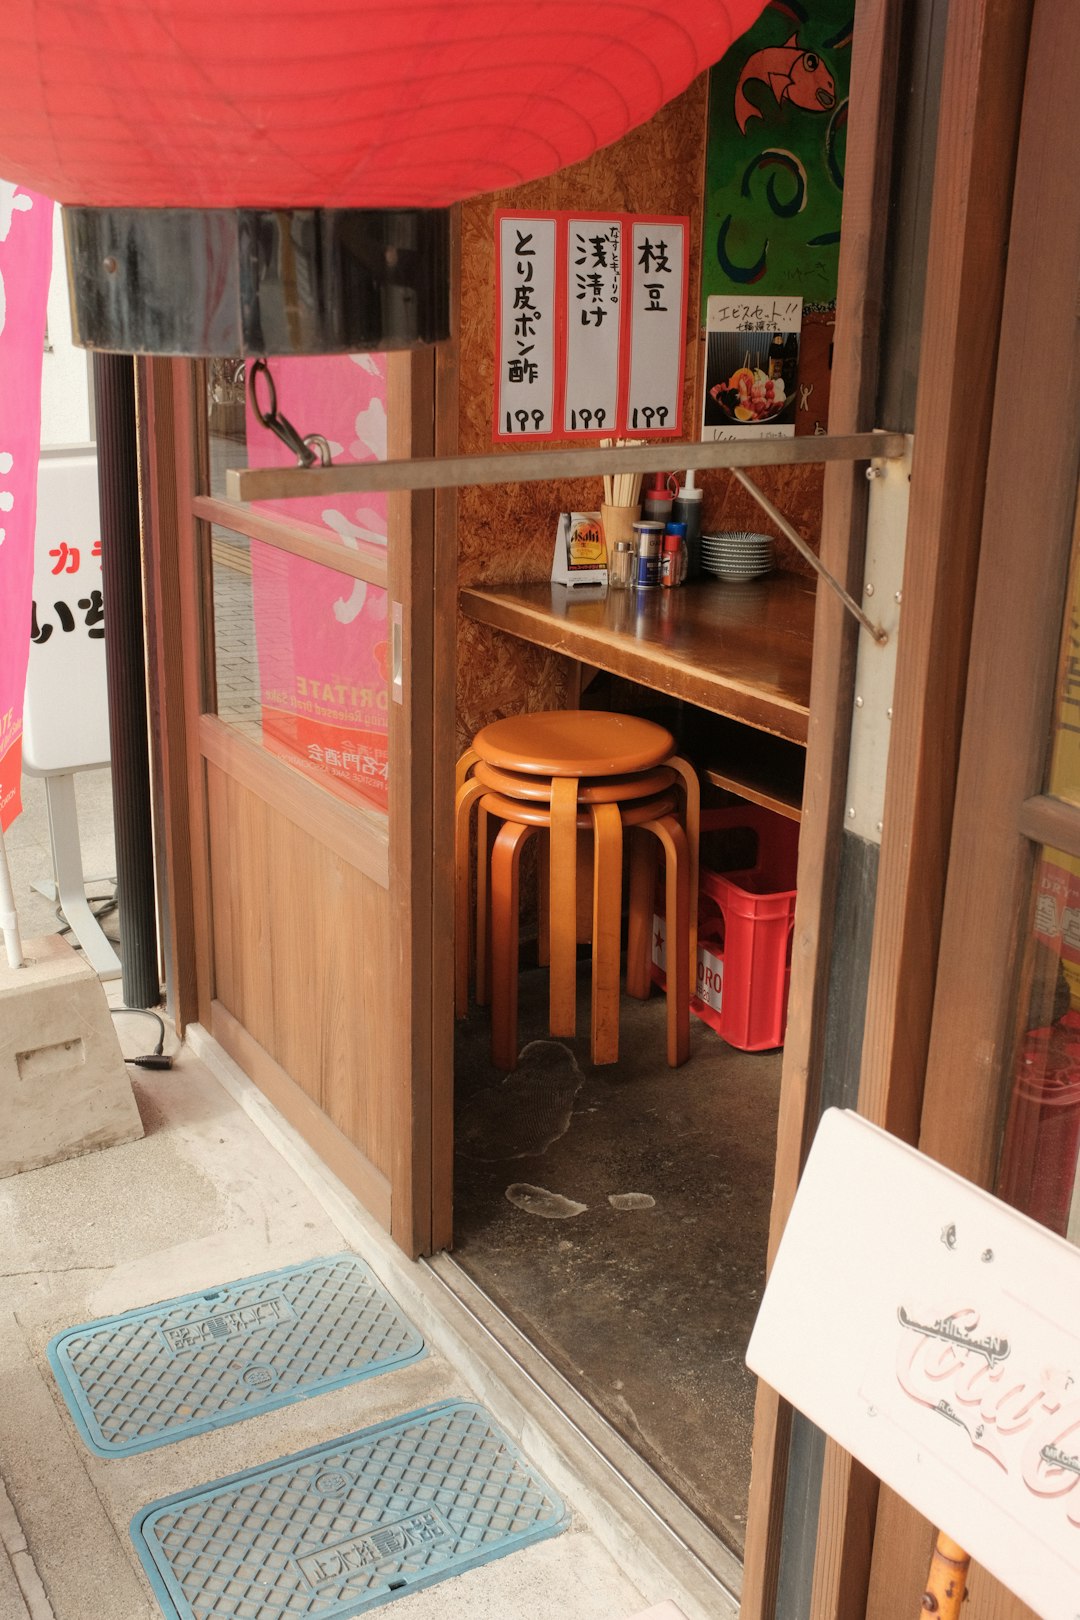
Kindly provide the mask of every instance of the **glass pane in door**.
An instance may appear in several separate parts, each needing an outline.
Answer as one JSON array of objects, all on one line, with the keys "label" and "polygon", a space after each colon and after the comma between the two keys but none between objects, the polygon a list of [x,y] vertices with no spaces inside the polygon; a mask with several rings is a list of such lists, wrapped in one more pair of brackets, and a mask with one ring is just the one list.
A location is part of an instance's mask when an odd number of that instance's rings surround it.
[{"label": "glass pane in door", "polygon": [[291,763],[361,800],[370,809],[386,812],[388,787],[388,650],[387,591],[374,585],[215,525],[211,529],[216,707],[218,717]]},{"label": "glass pane in door", "polygon": [[[351,463],[387,459],[387,390],[386,357],[381,354],[272,358],[268,361],[278,408],[302,436],[322,436],[334,461]],[[294,452],[257,420],[246,385],[247,362],[240,360],[211,360],[206,370],[206,409],[209,494],[225,497],[227,468],[287,467],[296,463]],[[387,497],[383,493],[292,498],[254,503],[256,510],[270,512],[303,529],[317,529],[323,537],[368,555],[385,555],[387,540]],[[265,377],[258,380],[259,401],[265,410],[270,396]]]},{"label": "glass pane in door", "polygon": [[1080,862],[1059,851],[1041,848],[1036,868],[1033,923],[1029,949],[1029,986],[1014,1068],[998,1187],[1000,1197],[1060,1235],[1080,1243],[1080,925]]},{"label": "glass pane in door", "polygon": [[[1022,1011],[1011,1084],[998,1187],[1001,1197],[1060,1235],[1080,1243],[1080,867],[1080,856],[1043,846],[1037,851],[1021,988]],[[1066,815],[1077,824],[1071,847],[1080,851],[1080,570],[1075,546],[1063,618],[1055,710],[1048,754],[1046,793],[1078,808]]]},{"label": "glass pane in door", "polygon": [[1060,658],[1055,725],[1053,729],[1047,787],[1048,793],[1080,807],[1080,567],[1074,553]]}]

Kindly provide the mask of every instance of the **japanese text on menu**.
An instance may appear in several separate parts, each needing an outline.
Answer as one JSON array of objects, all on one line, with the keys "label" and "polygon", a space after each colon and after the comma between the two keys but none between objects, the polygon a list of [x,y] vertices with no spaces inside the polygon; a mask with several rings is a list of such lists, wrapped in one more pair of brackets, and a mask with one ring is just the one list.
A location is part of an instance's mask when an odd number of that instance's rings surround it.
[{"label": "japanese text on menu", "polygon": [[619,396],[623,293],[623,231],[621,219],[569,218],[567,228],[567,277],[568,299],[563,430],[566,435],[603,430],[611,434],[616,428]]},{"label": "japanese text on menu", "polygon": [[569,211],[533,216],[497,215],[498,264],[496,438],[548,437],[677,435],[681,430],[687,286],[686,220],[647,216],[577,214]]},{"label": "japanese text on menu", "polygon": [[526,219],[503,217],[500,222],[498,429],[500,435],[517,436],[551,435],[554,427],[555,383],[555,265],[556,222],[552,219]]},{"label": "japanese text on menu", "polygon": [[680,223],[633,220],[631,236],[629,389],[624,424],[630,434],[662,430],[673,431],[679,426],[684,362],[685,328],[685,227]]}]

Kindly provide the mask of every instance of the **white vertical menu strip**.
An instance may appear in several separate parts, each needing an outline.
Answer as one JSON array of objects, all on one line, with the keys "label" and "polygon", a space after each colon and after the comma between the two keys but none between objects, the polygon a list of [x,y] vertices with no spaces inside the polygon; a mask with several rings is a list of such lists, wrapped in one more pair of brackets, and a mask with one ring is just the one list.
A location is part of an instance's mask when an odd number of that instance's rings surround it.
[{"label": "white vertical menu strip", "polygon": [[679,428],[685,352],[686,231],[682,223],[634,220],[631,227],[631,246],[628,278],[630,299],[630,365],[624,429],[631,435],[658,431],[671,433]]},{"label": "white vertical menu strip", "polygon": [[499,370],[496,430],[499,437],[529,437],[554,433],[555,346],[556,220],[503,217],[500,221],[499,330]]},{"label": "white vertical menu strip", "polygon": [[622,311],[624,300],[623,227],[621,219],[569,218],[567,225],[567,299],[566,370],[562,429],[567,436],[584,433],[616,433],[617,427]]}]

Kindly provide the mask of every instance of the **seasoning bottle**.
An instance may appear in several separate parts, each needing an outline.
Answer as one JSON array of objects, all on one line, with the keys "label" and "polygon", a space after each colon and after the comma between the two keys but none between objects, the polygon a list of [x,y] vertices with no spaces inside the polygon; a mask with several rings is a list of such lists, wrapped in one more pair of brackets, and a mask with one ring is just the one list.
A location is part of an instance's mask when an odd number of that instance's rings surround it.
[{"label": "seasoning bottle", "polygon": [[664,529],[663,524],[653,521],[641,520],[632,524],[636,545],[636,556],[634,583],[637,589],[655,588],[659,583],[660,556]]},{"label": "seasoning bottle", "polygon": [[629,541],[621,540],[616,543],[610,571],[610,583],[614,588],[627,589],[632,585],[634,555]]},{"label": "seasoning bottle", "polygon": [[672,516],[672,497],[666,482],[667,475],[663,473],[651,474],[651,483],[644,489],[642,497],[642,515],[644,519],[666,524]]},{"label": "seasoning bottle", "polygon": [[684,524],[672,521],[666,525],[661,572],[661,584],[677,586],[685,582],[687,568],[686,547],[686,528]]},{"label": "seasoning bottle", "polygon": [[702,491],[695,486],[695,475],[692,470],[687,472],[685,481],[678,489],[672,508],[672,520],[684,523],[686,527],[687,578],[695,579],[701,576]]}]

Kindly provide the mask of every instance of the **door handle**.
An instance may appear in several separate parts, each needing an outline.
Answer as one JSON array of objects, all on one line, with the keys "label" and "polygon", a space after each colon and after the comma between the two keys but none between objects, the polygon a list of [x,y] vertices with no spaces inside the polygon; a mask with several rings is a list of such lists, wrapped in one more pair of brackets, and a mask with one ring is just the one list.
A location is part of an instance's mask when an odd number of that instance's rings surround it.
[{"label": "door handle", "polygon": [[403,610],[401,602],[393,601],[391,617],[391,690],[393,701],[399,704],[403,703],[404,695],[403,670]]}]

